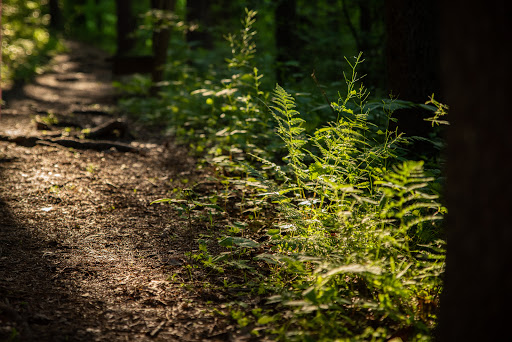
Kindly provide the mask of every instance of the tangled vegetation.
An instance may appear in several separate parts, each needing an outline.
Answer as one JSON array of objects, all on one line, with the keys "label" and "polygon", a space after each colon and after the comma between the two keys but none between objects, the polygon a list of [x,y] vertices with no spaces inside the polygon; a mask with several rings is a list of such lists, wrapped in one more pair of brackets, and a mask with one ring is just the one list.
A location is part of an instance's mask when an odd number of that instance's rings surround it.
[{"label": "tangled vegetation", "polygon": [[[175,49],[168,68],[169,82],[160,83],[160,96],[156,98],[133,96],[147,93],[151,82],[143,76],[136,76],[127,84],[116,84],[128,94],[120,104],[131,113],[146,113],[141,119],[164,125],[181,141],[219,170],[219,181],[226,187],[223,193],[197,194],[193,185],[175,191],[170,198],[157,200],[153,203],[167,203],[184,213],[187,221],[202,220],[215,233],[198,239],[199,250],[189,256],[197,263],[217,273],[240,272],[240,280],[223,284],[249,294],[251,299],[228,303],[230,314],[240,327],[257,336],[262,334],[281,340],[312,341],[336,341],[430,340],[435,323],[444,265],[444,244],[441,222],[446,211],[438,199],[441,183],[439,162],[407,160],[408,143],[413,139],[390,129],[394,110],[401,108],[418,106],[433,111],[432,123],[447,123],[441,119],[447,108],[432,98],[426,105],[387,99],[371,99],[357,72],[363,55],[346,60],[346,91],[339,90],[337,101],[323,105],[311,96],[297,93],[293,96],[278,84],[272,92],[266,90],[264,77],[257,65],[254,24],[256,12],[247,10],[240,33],[226,37],[232,51],[224,69],[203,66],[203,72],[186,61],[191,50]],[[217,241],[223,250],[211,249],[213,239]],[[297,95],[305,109],[298,110]],[[229,215],[229,224],[218,218]],[[434,135],[415,139],[434,140]]]}]

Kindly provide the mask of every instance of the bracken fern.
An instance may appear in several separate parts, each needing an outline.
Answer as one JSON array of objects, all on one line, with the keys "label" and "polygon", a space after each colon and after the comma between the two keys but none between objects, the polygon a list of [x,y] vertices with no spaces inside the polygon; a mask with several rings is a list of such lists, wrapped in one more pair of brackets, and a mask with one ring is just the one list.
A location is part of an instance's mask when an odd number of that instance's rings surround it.
[{"label": "bracken fern", "polygon": [[348,87],[347,96],[331,106],[339,113],[337,121],[317,130],[310,136],[305,135],[304,122],[296,108],[293,97],[278,85],[274,92],[273,105],[269,107],[277,124],[277,132],[289,152],[284,158],[287,168],[283,170],[274,163],[262,160],[264,164],[273,167],[276,174],[285,174],[281,182],[269,186],[274,190],[261,195],[271,197],[282,213],[274,226],[280,230],[268,229],[272,238],[268,244],[277,247],[278,254],[263,253],[258,259],[283,267],[277,272],[294,274],[294,280],[272,297],[271,302],[280,304],[292,313],[284,328],[276,328],[275,332],[284,340],[327,340],[335,336],[344,336],[349,340],[386,339],[395,331],[411,325],[417,334],[417,340],[428,339],[428,330],[435,322],[435,312],[423,304],[436,302],[441,284],[439,278],[444,268],[444,251],[438,222],[445,211],[428,188],[433,179],[425,176],[422,162],[400,161],[395,152],[404,139],[393,132],[372,129],[365,107],[366,92],[362,86],[356,92],[355,85],[358,80],[355,69],[360,61],[360,55],[352,66],[352,77],[346,78]]}]

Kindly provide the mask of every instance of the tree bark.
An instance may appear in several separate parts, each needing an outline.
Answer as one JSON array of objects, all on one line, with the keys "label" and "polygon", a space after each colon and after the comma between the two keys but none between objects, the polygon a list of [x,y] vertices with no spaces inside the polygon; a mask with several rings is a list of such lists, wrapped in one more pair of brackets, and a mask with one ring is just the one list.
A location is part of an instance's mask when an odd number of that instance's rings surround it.
[{"label": "tree bark", "polygon": [[[100,8],[102,0],[95,0],[95,4],[97,9],[96,12],[96,27],[98,31],[99,32],[103,33],[104,28],[104,24],[103,17],[101,13],[101,8]],[[125,3],[129,4],[129,1],[125,2]]]},{"label": "tree bark", "polygon": [[[170,36],[170,27],[165,27],[163,28],[154,30],[152,39],[153,45],[153,51],[154,61],[152,73],[152,79],[153,85],[150,90],[151,96],[156,96],[158,91],[157,83],[163,81],[164,69],[167,57],[167,51],[169,46]],[[174,10],[175,0],[152,0],[151,5],[153,9],[165,11],[170,11]]]},{"label": "tree bark", "polygon": [[512,54],[506,46],[510,38],[510,20],[512,12],[512,3],[504,0],[491,3],[456,0],[443,2],[441,12],[443,85],[447,102],[450,106],[449,118],[451,122],[448,133],[447,203],[449,211],[447,233],[447,259],[444,291],[442,295],[439,327],[437,333],[438,341],[504,341],[511,339],[509,330],[512,281],[512,230],[511,187],[512,164],[509,159],[512,148],[510,133],[512,118],[509,99],[512,92]]},{"label": "tree bark", "polygon": [[[439,73],[438,18],[437,1],[386,0],[386,33],[387,39],[386,48],[388,92],[402,100],[412,101],[418,103],[424,103],[433,92],[439,100]],[[423,120],[432,113],[418,109],[407,109],[398,111],[394,114],[398,119],[398,129],[410,136],[426,136],[431,129],[431,124]]]},{"label": "tree bark", "polygon": [[122,56],[127,54],[135,45],[135,38],[131,36],[135,31],[136,29],[136,19],[133,14],[132,7],[132,0],[116,0],[117,28],[117,49],[116,56]]},{"label": "tree bark", "polygon": [[[0,78],[0,117],[1,119],[1,114],[3,98],[2,93],[2,83]],[[0,27],[2,27],[2,0],[0,0]],[[0,48],[2,45],[2,30],[0,30]],[[1,47],[0,50],[0,67],[2,64],[2,60]]]},{"label": "tree bark", "polygon": [[49,0],[48,7],[49,5],[50,23],[50,28],[54,29],[55,30],[61,30],[63,27],[61,11],[60,10],[58,0]]},{"label": "tree bark", "polygon": [[77,12],[74,18],[73,23],[74,28],[72,29],[76,32],[79,32],[87,27],[87,20],[85,12],[85,9],[87,2],[86,0],[76,0],[71,4],[70,4],[72,11]]},{"label": "tree bark", "polygon": [[186,9],[186,14],[187,22],[191,25],[198,26],[193,29],[188,31],[186,37],[188,42],[192,43],[192,47],[199,47],[207,49],[213,48],[211,36],[207,29],[211,26],[210,9],[210,0],[187,0]]},{"label": "tree bark", "polygon": [[290,75],[299,70],[295,67],[286,65],[287,62],[298,59],[297,56],[300,56],[300,46],[297,33],[297,27],[298,21],[296,8],[297,4],[297,0],[280,0],[277,5],[275,11],[275,23],[276,27],[275,32],[275,38],[277,54],[276,59],[277,64],[276,77],[277,81],[282,84]]}]

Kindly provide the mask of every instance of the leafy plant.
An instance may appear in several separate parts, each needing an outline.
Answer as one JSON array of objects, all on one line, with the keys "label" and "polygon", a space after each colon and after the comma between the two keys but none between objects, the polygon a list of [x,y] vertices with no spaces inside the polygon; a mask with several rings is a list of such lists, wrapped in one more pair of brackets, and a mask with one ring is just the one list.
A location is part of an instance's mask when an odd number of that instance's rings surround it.
[{"label": "leafy plant", "polygon": [[[286,164],[284,169],[273,162],[260,158],[261,164],[271,166],[282,181],[277,182],[266,178],[261,172],[254,171],[272,191],[261,194],[272,199],[280,213],[274,225],[277,229],[266,229],[270,239],[264,246],[257,244],[253,246],[271,251],[259,254],[254,260],[266,262],[274,271],[273,277],[266,278],[267,289],[274,289],[276,294],[270,298],[270,303],[277,304],[281,311],[292,313],[286,320],[269,323],[282,340],[323,340],[338,336],[346,336],[351,339],[386,338],[406,326],[412,326],[418,339],[428,338],[429,330],[435,322],[435,312],[418,305],[426,296],[431,303],[436,302],[441,284],[439,278],[444,268],[444,251],[438,222],[445,211],[429,188],[432,178],[425,176],[422,162],[401,161],[397,151],[405,139],[393,132],[371,129],[365,102],[367,95],[363,86],[356,88],[357,78],[356,67],[361,61],[360,55],[352,65],[352,76],[347,79],[347,96],[331,106],[339,113],[337,121],[319,129],[309,136],[305,135],[304,121],[295,107],[294,99],[282,88],[277,85],[274,95],[273,105],[269,107],[277,124],[277,132],[289,152],[283,159]],[[285,285],[278,290],[274,283],[284,281]],[[341,327],[339,321],[346,321]],[[371,316],[370,322],[363,324]]]},{"label": "leafy plant", "polygon": [[431,104],[436,107],[435,115],[432,117],[427,119],[427,120],[432,122],[432,126],[437,125],[448,125],[449,123],[448,121],[444,120],[438,120],[442,117],[447,115],[447,112],[449,108],[447,105],[441,103],[434,99],[434,94],[432,94],[432,95],[426,103],[427,104]]},{"label": "leafy plant", "polygon": [[214,203],[207,203],[198,201],[195,194],[192,189],[177,189],[178,194],[178,198],[166,198],[155,200],[149,204],[164,203],[169,203],[180,212],[185,214],[189,225],[189,229],[192,229],[192,211],[198,208],[208,208],[220,211],[224,210],[221,207]]},{"label": "leafy plant", "polygon": [[[150,120],[168,124],[179,139],[217,168],[222,189],[215,194],[215,201],[200,199],[190,189],[176,192],[176,198],[158,200],[154,202],[167,202],[183,213],[191,229],[193,220],[201,219],[201,215],[192,215],[192,209],[213,209],[202,204],[211,203],[221,208],[228,217],[223,228],[207,222],[208,227],[221,228],[214,233],[222,250],[218,253],[208,252],[206,239],[201,238],[198,252],[192,257],[199,263],[232,278],[224,279],[225,287],[244,287],[254,297],[265,297],[267,306],[242,304],[232,307],[232,319],[256,335],[267,334],[279,340],[317,341],[328,340],[373,341],[388,340],[398,333],[410,332],[410,340],[428,340],[436,318],[436,309],[444,265],[444,244],[441,231],[442,217],[447,210],[437,202],[438,188],[432,176],[439,173],[438,165],[405,160],[408,138],[389,129],[395,109],[420,106],[435,112],[435,103],[417,105],[406,101],[370,99],[357,71],[363,61],[361,54],[347,62],[346,91],[338,94],[338,101],[317,107],[330,109],[331,118],[326,123],[316,111],[304,113],[303,106],[309,97],[293,95],[277,84],[272,95],[262,89],[263,79],[257,65],[254,24],[256,12],[247,10],[239,34],[226,36],[232,51],[224,69],[202,66],[202,72],[175,57],[169,68],[173,81],[161,86],[163,97],[158,99],[134,98],[125,100],[124,105],[134,110],[150,112]],[[132,83],[132,91],[145,92],[148,84],[140,78]]]}]

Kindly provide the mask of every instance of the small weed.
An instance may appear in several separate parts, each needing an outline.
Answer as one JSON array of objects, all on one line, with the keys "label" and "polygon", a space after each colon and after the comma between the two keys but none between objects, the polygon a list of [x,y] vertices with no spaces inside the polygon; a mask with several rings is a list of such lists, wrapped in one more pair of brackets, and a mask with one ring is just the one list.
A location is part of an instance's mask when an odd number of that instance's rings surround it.
[{"label": "small weed", "polygon": [[50,126],[55,125],[59,123],[59,121],[55,114],[52,112],[47,112],[49,113],[45,116],[36,116],[36,120],[40,121],[41,122]]},{"label": "small weed", "polygon": [[98,166],[91,163],[86,166],[86,172],[91,173],[89,174],[93,174],[97,172],[98,168]]},{"label": "small weed", "polygon": [[53,185],[49,187],[48,192],[51,193],[59,193],[60,191],[61,186],[57,185]]}]

